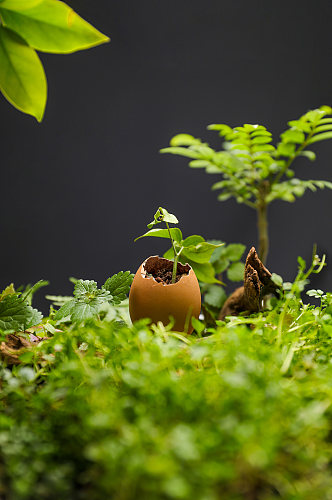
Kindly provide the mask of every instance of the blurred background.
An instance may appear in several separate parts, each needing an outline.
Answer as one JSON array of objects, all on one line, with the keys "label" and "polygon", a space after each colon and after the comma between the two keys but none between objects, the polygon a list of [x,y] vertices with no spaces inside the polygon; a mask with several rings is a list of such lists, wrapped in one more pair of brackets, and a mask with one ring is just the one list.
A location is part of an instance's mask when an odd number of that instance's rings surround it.
[{"label": "blurred background", "polygon": [[[331,0],[279,1],[170,0],[166,2],[122,0],[67,0],[68,4],[97,28],[111,37],[111,43],[68,56],[40,54],[48,78],[49,92],[45,118],[41,124],[16,110],[0,96],[2,169],[1,178],[0,256],[1,260],[0,288],[14,281],[16,285],[32,283],[42,278],[50,280],[50,286],[37,294],[38,305],[47,313],[43,294],[70,294],[72,289],[68,276],[97,280],[100,285],[110,275],[121,270],[135,270],[148,255],[161,254],[169,247],[166,240],[144,239],[134,243],[134,238],[143,233],[160,204],[178,216],[184,236],[194,234],[245,244],[248,250],[257,243],[255,211],[233,201],[219,202],[210,187],[219,177],[188,168],[187,159],[158,153],[177,132],[190,133],[219,148],[219,136],[205,127],[211,123],[225,123],[234,126],[250,123],[264,124],[274,135],[276,140],[289,121],[322,104],[331,105],[332,85]],[[275,201],[270,208],[270,251],[267,265],[270,270],[291,281],[296,273],[298,255],[310,260],[313,243],[317,243],[319,254],[326,253],[329,263],[332,248],[330,224],[332,192],[326,190],[307,194],[293,204]],[[317,161],[313,163],[304,158],[297,160],[295,171],[299,177],[332,180],[332,140],[315,144]],[[331,266],[312,280],[312,287],[332,290]]]}]

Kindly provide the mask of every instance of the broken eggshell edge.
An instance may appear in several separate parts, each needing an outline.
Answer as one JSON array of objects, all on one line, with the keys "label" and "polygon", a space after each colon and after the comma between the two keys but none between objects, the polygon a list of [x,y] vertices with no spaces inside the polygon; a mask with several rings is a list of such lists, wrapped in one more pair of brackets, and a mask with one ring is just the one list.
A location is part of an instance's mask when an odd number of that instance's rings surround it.
[{"label": "broken eggshell edge", "polygon": [[201,307],[201,294],[197,278],[193,270],[189,264],[185,265],[189,267],[189,273],[183,274],[179,280],[173,284],[168,284],[157,282],[153,276],[147,276],[146,263],[151,259],[156,259],[173,264],[173,262],[158,256],[149,256],[141,265],[137,271],[130,289],[129,300],[129,311],[132,322],[145,318],[151,319],[152,323],[158,323],[160,320],[165,326],[171,322],[171,316],[174,320],[173,330],[190,334],[194,330],[191,321],[191,317],[199,318]]}]

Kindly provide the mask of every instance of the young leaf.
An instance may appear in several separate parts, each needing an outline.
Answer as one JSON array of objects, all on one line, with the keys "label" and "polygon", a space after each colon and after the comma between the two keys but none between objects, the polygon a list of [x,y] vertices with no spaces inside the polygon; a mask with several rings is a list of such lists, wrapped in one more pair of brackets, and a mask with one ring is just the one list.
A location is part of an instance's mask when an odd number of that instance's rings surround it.
[{"label": "young leaf", "polygon": [[111,302],[114,304],[120,304],[126,297],[129,292],[131,284],[133,280],[133,274],[131,274],[129,270],[125,272],[121,271],[120,272],[107,279],[105,283],[102,288],[106,290],[110,293],[111,297]]},{"label": "young leaf", "polygon": [[[167,229],[161,229],[157,228],[155,229],[151,229],[151,230],[136,238],[134,241],[136,241],[141,238],[149,236],[156,237],[164,238],[168,238],[169,240],[169,233]],[[171,235],[174,240],[180,242],[182,239],[182,233],[180,229],[178,228],[170,228]]]},{"label": "young leaf", "polygon": [[14,284],[12,283],[6,287],[2,292],[0,295],[0,301],[4,299],[7,295],[11,295],[16,293],[15,292]]},{"label": "young leaf", "polygon": [[47,94],[47,85],[46,78],[43,67],[36,52],[23,41],[17,34],[3,26],[0,25],[0,90],[10,103],[19,110],[31,115],[35,117],[39,122],[42,120],[46,104]]},{"label": "young leaf", "polygon": [[2,19],[5,26],[18,33],[23,37],[30,46],[40,51],[51,53],[70,53],[80,50],[89,48],[109,41],[109,38],[101,33],[72,10],[69,6],[62,2],[57,0],[43,0],[27,9],[18,9],[8,1],[0,4],[0,10]]},{"label": "young leaf", "polygon": [[30,306],[17,294],[9,294],[0,301],[0,329],[4,331],[12,330],[17,331],[21,331],[31,327],[40,323],[43,316],[40,312]]}]

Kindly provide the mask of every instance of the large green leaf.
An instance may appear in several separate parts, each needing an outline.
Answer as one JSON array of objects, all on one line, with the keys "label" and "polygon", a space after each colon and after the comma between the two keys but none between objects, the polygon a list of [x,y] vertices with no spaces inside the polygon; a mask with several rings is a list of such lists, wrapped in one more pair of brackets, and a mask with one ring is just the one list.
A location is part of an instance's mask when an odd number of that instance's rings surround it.
[{"label": "large green leaf", "polygon": [[6,2],[0,4],[0,12],[4,25],[10,28],[21,35],[30,46],[40,51],[52,53],[70,53],[98,45],[109,41],[109,38],[97,30],[90,24],[73,11],[69,6],[58,0],[43,0],[36,5],[28,9],[17,9],[14,5],[11,7],[12,1],[7,0]]},{"label": "large green leaf", "polygon": [[25,10],[34,7],[43,1],[44,0],[0,0],[0,8],[4,8],[12,10]]},{"label": "large green leaf", "polygon": [[46,104],[47,94],[47,85],[46,78],[43,67],[36,52],[23,41],[20,37],[10,30],[0,25],[0,87],[1,91],[11,104],[20,110],[35,117],[40,122],[43,116]]}]

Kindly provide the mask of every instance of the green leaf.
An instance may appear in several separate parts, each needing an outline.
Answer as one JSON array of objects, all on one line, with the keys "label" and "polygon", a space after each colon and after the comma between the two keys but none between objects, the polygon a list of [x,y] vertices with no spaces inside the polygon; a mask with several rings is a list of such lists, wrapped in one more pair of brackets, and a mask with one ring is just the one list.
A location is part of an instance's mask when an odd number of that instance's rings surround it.
[{"label": "green leaf", "polygon": [[55,321],[63,320],[66,318],[71,318],[71,315],[74,309],[76,304],[76,300],[75,299],[71,299],[71,300],[65,302],[55,314],[54,317]]},{"label": "green leaf", "polygon": [[288,130],[287,130],[281,134],[282,141],[285,143],[290,143],[301,144],[305,141],[305,136],[303,132],[299,130],[290,129]]},{"label": "green leaf", "polygon": [[11,330],[18,331],[22,331],[41,322],[43,316],[40,312],[30,306],[17,294],[9,294],[0,301],[0,329],[4,331]]},{"label": "green leaf", "polygon": [[4,299],[7,295],[11,295],[16,293],[15,291],[14,284],[12,283],[6,287],[2,292],[0,295],[0,301]]},{"label": "green leaf", "polygon": [[271,278],[271,279],[273,282],[275,284],[280,287],[282,286],[283,282],[283,280],[281,276],[275,273],[272,273]]},{"label": "green leaf", "polygon": [[185,247],[196,245],[205,241],[205,240],[202,236],[196,235],[191,235],[183,240],[182,245]]},{"label": "green leaf", "polygon": [[181,256],[180,259],[183,264],[188,263],[193,269],[195,273],[198,280],[204,283],[220,283],[220,281],[215,278],[215,272],[213,267],[211,263],[198,263],[193,261],[189,259],[186,259]]},{"label": "green leaf", "polygon": [[242,256],[246,248],[246,246],[242,244],[230,244],[226,246],[225,251],[225,257],[232,261],[238,261]]},{"label": "green leaf", "polygon": [[208,263],[213,253],[217,246],[212,244],[204,241],[195,245],[188,246],[184,248],[182,252],[183,256],[184,256],[192,261],[199,263]]},{"label": "green leaf", "polygon": [[242,281],[244,278],[244,263],[240,262],[236,262],[231,264],[227,271],[227,276],[229,280],[237,282],[238,281]]},{"label": "green leaf", "polygon": [[12,10],[25,10],[34,7],[42,2],[44,0],[0,0],[0,9],[4,8]]},{"label": "green leaf", "polygon": [[[134,241],[136,241],[141,238],[149,236],[156,237],[164,238],[168,238],[169,240],[169,233],[167,229],[163,229],[157,228],[156,229],[152,229],[148,231],[142,235],[136,238]],[[182,233],[180,229],[178,228],[170,228],[171,235],[174,240],[180,242],[182,239]]]},{"label": "green leaf", "polygon": [[196,145],[201,144],[201,140],[195,138],[191,135],[187,134],[178,134],[171,139],[170,144],[170,145],[174,147],[181,146],[185,146]]},{"label": "green leaf", "polygon": [[125,272],[121,271],[120,272],[107,279],[105,283],[102,288],[108,291],[112,295],[111,302],[114,304],[120,304],[126,297],[129,292],[133,279],[134,275],[130,273],[130,271]]},{"label": "green leaf", "polygon": [[30,47],[16,34],[7,28],[0,26],[0,90],[6,98],[13,106],[22,111],[35,117],[39,122],[42,120],[46,104],[47,94],[47,85],[46,78],[43,67],[36,52]]},{"label": "green leaf", "polygon": [[160,150],[160,153],[168,153],[177,155],[191,158],[196,159],[200,159],[201,155],[195,151],[192,150],[188,148],[182,147],[168,147]]},{"label": "green leaf", "polygon": [[17,10],[4,3],[0,5],[0,10],[2,19],[5,26],[18,33],[32,47],[40,51],[51,53],[70,53],[80,50],[89,48],[109,41],[109,38],[101,33],[77,14],[66,4],[58,0],[43,0],[29,9]]},{"label": "green leaf", "polygon": [[150,229],[154,226],[162,222],[176,224],[178,224],[178,220],[175,215],[172,214],[168,212],[165,208],[161,207],[159,207],[157,211],[154,215],[154,220],[146,226]]},{"label": "green leaf", "polygon": [[172,247],[166,251],[163,255],[164,258],[170,260],[174,260],[174,252]]},{"label": "green leaf", "polygon": [[321,133],[319,134],[314,136],[308,141],[308,145],[316,142],[332,138],[332,131],[330,132]]},{"label": "green leaf", "polygon": [[54,317],[56,321],[69,319],[74,323],[82,323],[98,316],[100,310],[104,303],[110,301],[110,292],[104,288],[99,290],[95,281],[91,280],[78,280],[74,289],[74,299],[67,302],[57,311]]},{"label": "green leaf", "polygon": [[218,285],[209,285],[207,291],[204,295],[204,302],[212,307],[219,308],[221,308],[226,299],[226,293],[223,287],[222,287]]},{"label": "green leaf", "polygon": [[27,287],[24,291],[24,293],[22,299],[25,300],[31,305],[34,294],[41,288],[45,287],[49,285],[49,282],[45,280],[40,280],[32,286]]},{"label": "green leaf", "polygon": [[307,158],[311,161],[314,161],[316,159],[316,155],[313,151],[305,150],[298,153],[298,156],[303,156]]}]

